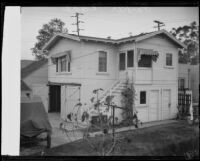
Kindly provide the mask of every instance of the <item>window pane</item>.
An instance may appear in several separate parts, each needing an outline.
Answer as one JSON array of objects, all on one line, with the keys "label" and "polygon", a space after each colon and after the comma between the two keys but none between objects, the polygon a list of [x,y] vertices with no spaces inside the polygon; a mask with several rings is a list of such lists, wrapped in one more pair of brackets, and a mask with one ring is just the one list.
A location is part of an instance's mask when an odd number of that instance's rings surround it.
[{"label": "window pane", "polygon": [[140,67],[151,67],[152,65],[152,59],[150,55],[141,55],[141,59],[139,60],[138,65]]},{"label": "window pane", "polygon": [[103,51],[100,51],[99,54],[99,72],[106,72],[107,70],[107,53]]},{"label": "window pane", "polygon": [[62,57],[61,58],[61,72],[66,71],[66,56]]},{"label": "window pane", "polygon": [[70,65],[71,65],[69,61],[68,64],[68,70],[66,71],[70,72]]},{"label": "window pane", "polygon": [[56,72],[58,72],[58,58],[56,58]]},{"label": "window pane", "polygon": [[133,67],[134,51],[132,50],[131,50],[127,52],[128,56],[127,54],[127,67]]},{"label": "window pane", "polygon": [[172,66],[172,54],[167,53],[166,56],[166,65],[168,66]]},{"label": "window pane", "polygon": [[125,53],[120,53],[119,58],[119,70],[125,70]]},{"label": "window pane", "polygon": [[140,104],[146,104],[146,91],[141,91],[140,94]]}]

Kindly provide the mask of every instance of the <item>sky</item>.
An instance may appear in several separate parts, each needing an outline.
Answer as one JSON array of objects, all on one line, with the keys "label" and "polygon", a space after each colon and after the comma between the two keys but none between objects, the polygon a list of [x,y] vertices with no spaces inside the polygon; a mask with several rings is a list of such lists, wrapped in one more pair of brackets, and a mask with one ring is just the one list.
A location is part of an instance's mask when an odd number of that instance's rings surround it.
[{"label": "sky", "polygon": [[65,26],[70,34],[75,34],[76,26],[72,25],[72,23],[75,23],[75,18],[71,17],[77,12],[83,13],[83,15],[80,15],[80,20],[85,22],[80,24],[80,28],[85,29],[79,33],[82,35],[106,38],[106,37],[111,36],[111,38],[116,39],[124,37],[128,37],[130,32],[133,35],[139,34],[143,32],[147,32],[156,31],[154,20],[158,20],[164,22],[165,26],[161,28],[170,31],[173,27],[177,27],[190,24],[191,22],[195,21],[199,23],[199,7],[22,7],[21,10],[21,59],[25,59],[34,60],[34,56],[32,54],[31,49],[37,41],[36,37],[38,34],[39,29],[41,29],[43,24],[47,23],[54,18],[58,18],[65,22]]}]

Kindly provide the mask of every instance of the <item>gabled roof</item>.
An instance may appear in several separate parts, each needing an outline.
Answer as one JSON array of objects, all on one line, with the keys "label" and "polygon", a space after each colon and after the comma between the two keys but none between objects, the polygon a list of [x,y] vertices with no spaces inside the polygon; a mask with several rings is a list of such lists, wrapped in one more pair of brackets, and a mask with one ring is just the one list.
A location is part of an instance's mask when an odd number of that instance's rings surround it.
[{"label": "gabled roof", "polygon": [[30,74],[38,69],[48,62],[48,60],[47,59],[43,59],[45,60],[36,61],[32,63],[26,67],[21,70],[21,77],[22,79],[26,77]]},{"label": "gabled roof", "polygon": [[34,60],[21,60],[21,69],[25,67],[34,62]]},{"label": "gabled roof", "polygon": [[125,37],[127,38],[115,39],[101,38],[86,36],[81,35],[79,36],[71,34],[62,34],[62,33],[54,35],[50,40],[48,43],[47,42],[43,48],[43,50],[47,50],[58,40],[62,38],[65,38],[77,41],[81,41],[82,40],[87,41],[91,41],[107,43],[112,44],[119,44],[128,42],[133,41],[138,42],[149,38],[159,34],[163,34],[165,35],[175,43],[181,48],[185,48],[186,47],[183,43],[178,40],[172,35],[165,30],[162,30],[158,31],[147,33],[137,35],[133,36]]},{"label": "gabled roof", "polygon": [[21,91],[31,91],[31,90],[26,83],[22,80],[21,81]]}]

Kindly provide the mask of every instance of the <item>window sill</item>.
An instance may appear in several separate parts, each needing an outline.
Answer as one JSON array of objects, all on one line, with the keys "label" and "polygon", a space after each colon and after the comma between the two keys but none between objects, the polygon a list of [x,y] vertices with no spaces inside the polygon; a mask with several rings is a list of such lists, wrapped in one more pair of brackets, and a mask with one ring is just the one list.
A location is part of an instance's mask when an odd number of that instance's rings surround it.
[{"label": "window sill", "polygon": [[70,72],[57,72],[56,75],[72,75],[72,73]]},{"label": "window sill", "polygon": [[164,68],[173,69],[174,69],[174,66],[164,66]]},{"label": "window sill", "polygon": [[136,69],[141,70],[151,70],[153,68],[151,67],[139,67]]},{"label": "window sill", "polygon": [[138,107],[147,107],[147,104],[140,104],[138,105],[136,106]]},{"label": "window sill", "polygon": [[109,75],[109,73],[107,72],[97,72],[96,75]]}]

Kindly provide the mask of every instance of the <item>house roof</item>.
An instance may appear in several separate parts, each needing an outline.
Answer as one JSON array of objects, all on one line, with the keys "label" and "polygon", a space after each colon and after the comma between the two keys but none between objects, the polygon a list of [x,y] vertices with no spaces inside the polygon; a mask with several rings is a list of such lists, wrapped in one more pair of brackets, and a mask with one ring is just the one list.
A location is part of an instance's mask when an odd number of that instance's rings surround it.
[{"label": "house roof", "polygon": [[22,80],[21,81],[21,91],[31,91],[31,90],[27,84]]},{"label": "house roof", "polygon": [[34,60],[21,60],[21,69],[25,67],[34,62]]},{"label": "house roof", "polygon": [[43,59],[45,60],[35,61],[27,66],[21,70],[21,77],[22,79],[26,77],[30,74],[38,69],[48,62],[48,60],[47,59]]},{"label": "house roof", "polygon": [[163,34],[165,35],[175,43],[181,48],[185,48],[186,47],[183,43],[178,40],[172,35],[165,30],[162,30],[158,31],[152,32],[140,34],[139,35],[131,36],[119,39],[114,39],[102,38],[86,36],[81,35],[79,36],[71,34],[66,34],[60,33],[55,35],[50,39],[48,43],[47,42],[43,48],[43,50],[47,50],[56,42],[60,39],[63,38],[65,38],[77,41],[82,41],[80,40],[89,41],[102,42],[112,44],[119,44],[128,42],[133,41],[138,42],[149,38],[159,34]]}]

